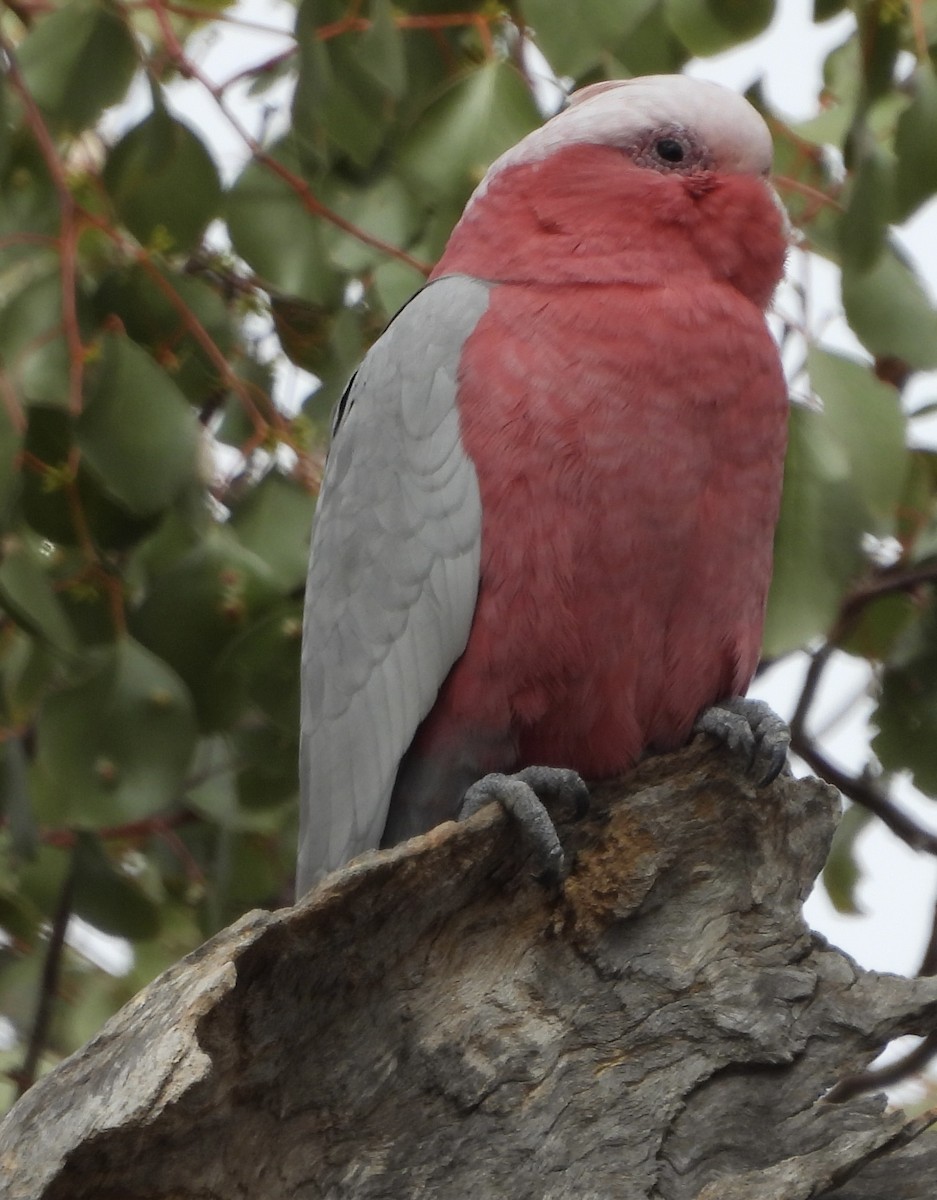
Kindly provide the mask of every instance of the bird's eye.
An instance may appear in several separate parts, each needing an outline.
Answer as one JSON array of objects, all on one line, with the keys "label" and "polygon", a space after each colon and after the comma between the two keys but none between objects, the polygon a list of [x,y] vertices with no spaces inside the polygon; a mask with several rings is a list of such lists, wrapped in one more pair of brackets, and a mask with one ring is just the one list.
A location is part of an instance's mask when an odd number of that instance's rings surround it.
[{"label": "bird's eye", "polygon": [[682,162],[685,156],[685,148],[677,139],[666,137],[657,140],[654,146],[655,151],[659,158],[670,163],[678,163]]}]

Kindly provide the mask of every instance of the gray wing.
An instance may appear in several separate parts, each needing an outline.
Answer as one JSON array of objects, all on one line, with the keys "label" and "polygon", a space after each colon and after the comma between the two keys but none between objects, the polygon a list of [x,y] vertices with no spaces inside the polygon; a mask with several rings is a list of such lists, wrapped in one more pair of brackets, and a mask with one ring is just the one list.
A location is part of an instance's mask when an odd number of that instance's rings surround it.
[{"label": "gray wing", "polygon": [[302,895],[321,876],[380,841],[399,763],[468,638],[477,596],[481,537],[481,506],[475,469],[462,448],[456,399],[457,374],[462,348],[489,303],[489,286],[467,277],[451,276],[432,282],[400,312],[363,361],[340,406],[318,508],[307,585],[302,658],[301,801],[297,894]]}]

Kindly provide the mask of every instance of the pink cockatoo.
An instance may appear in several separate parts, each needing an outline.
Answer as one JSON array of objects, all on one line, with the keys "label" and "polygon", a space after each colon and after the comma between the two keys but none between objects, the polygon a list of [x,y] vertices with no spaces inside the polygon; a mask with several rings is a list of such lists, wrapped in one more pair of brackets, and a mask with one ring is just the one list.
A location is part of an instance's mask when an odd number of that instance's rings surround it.
[{"label": "pink cockatoo", "polygon": [[566,109],[499,158],[476,189],[426,287],[404,307],[366,356],[339,405],[314,534],[307,594],[302,672],[302,807],[298,892],[366,848],[392,844],[458,815],[464,800],[527,798],[625,772],[644,751],[676,748],[699,728],[747,751],[761,776],[774,775],[784,761],[784,727],[762,706],[741,700],[758,663],[786,443],[787,390],[765,313],[784,268],[788,226],[768,179],[773,145],[762,118],[743,98],[717,85],[678,76],[656,76],[590,86],[574,95]]}]

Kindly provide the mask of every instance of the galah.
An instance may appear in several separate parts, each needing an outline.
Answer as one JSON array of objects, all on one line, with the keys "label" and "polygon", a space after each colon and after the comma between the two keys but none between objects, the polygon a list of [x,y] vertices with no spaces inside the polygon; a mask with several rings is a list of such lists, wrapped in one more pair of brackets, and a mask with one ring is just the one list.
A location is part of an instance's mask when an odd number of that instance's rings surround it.
[{"label": "galah", "polygon": [[497,159],[472,197],[427,285],[402,309],[366,356],[339,403],[314,532],[306,603],[302,675],[300,896],[323,874],[368,848],[390,845],[458,815],[466,798],[530,798],[628,770],[645,751],[679,747],[698,728],[767,756],[769,775],[783,762],[783,735],[762,706],[740,702],[758,663],[786,443],[787,390],[765,313],[784,269],[788,225],[768,179],[773,147],[765,122],[743,98],[715,84],[678,76],[654,76],[590,86],[573,95],[567,108]]}]

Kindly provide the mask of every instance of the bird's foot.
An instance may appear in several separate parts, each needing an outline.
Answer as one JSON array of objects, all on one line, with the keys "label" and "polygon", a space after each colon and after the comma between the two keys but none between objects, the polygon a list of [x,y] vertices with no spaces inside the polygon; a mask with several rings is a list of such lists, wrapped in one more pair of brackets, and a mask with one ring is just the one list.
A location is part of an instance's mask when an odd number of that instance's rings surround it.
[{"label": "bird's foot", "polygon": [[694,725],[694,731],[708,734],[720,740],[746,760],[748,770],[759,787],[764,787],[777,777],[785,765],[790,741],[790,732],[784,721],[763,701],[742,697],[737,697],[723,701],[703,711]]},{"label": "bird's foot", "polygon": [[538,878],[546,884],[560,883],[567,873],[568,865],[555,826],[544,805],[543,800],[566,801],[573,805],[577,817],[584,814],[589,804],[589,792],[581,777],[573,770],[540,766],[531,766],[511,775],[495,773],[486,775],[470,787],[465,794],[458,817],[463,821],[491,802],[498,802],[518,824],[540,867]]}]

